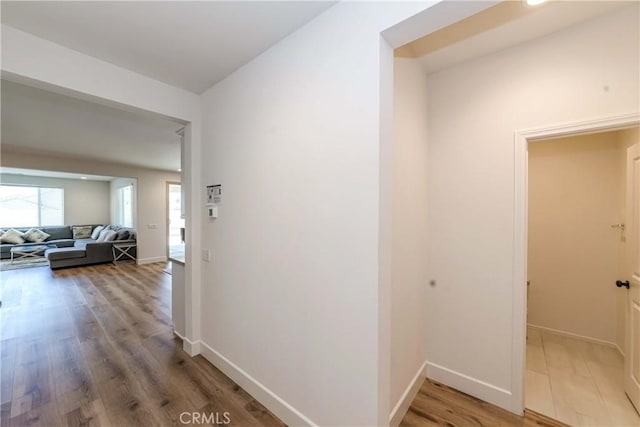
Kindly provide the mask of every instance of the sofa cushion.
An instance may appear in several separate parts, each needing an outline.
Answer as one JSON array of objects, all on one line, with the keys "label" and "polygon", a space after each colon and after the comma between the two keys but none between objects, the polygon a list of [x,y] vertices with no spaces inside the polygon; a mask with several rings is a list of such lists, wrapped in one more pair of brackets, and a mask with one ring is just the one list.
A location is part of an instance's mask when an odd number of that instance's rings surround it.
[{"label": "sofa cushion", "polygon": [[73,239],[72,231],[70,226],[48,226],[46,227],[42,227],[42,230],[50,235],[47,241],[51,240],[66,239]]},{"label": "sofa cushion", "polygon": [[92,226],[88,225],[89,226],[74,226],[72,227],[73,239],[82,239],[91,238],[92,234]]},{"label": "sofa cushion", "polygon": [[25,242],[25,240],[22,233],[14,229],[7,230],[0,238],[1,243],[21,244]]},{"label": "sofa cushion", "polygon": [[117,235],[116,240],[120,241],[121,240],[125,240],[129,239],[130,234],[129,230],[123,228],[118,231],[117,230]]},{"label": "sofa cushion", "polygon": [[105,227],[101,225],[97,225],[99,226],[96,226],[92,233],[90,238],[95,240],[98,238],[100,233]]},{"label": "sofa cushion", "polygon": [[117,238],[117,232],[113,230],[107,230],[107,232],[104,236],[104,237],[103,241],[108,242],[115,241]]},{"label": "sofa cushion", "polygon": [[35,243],[39,243],[44,241],[51,236],[40,229],[32,228],[27,231],[23,233],[23,238],[27,241]]},{"label": "sofa cushion", "polygon": [[104,241],[105,237],[110,230],[106,228],[99,233],[99,234],[98,238],[95,240],[100,241]]},{"label": "sofa cushion", "polygon": [[58,248],[65,247],[73,247],[76,241],[72,239],[60,239],[52,241],[50,240],[45,243],[48,243],[55,244]]},{"label": "sofa cushion", "polygon": [[86,252],[84,249],[74,248],[62,248],[48,249],[45,253],[46,258],[50,261],[60,260],[64,259],[81,258],[86,257]]}]

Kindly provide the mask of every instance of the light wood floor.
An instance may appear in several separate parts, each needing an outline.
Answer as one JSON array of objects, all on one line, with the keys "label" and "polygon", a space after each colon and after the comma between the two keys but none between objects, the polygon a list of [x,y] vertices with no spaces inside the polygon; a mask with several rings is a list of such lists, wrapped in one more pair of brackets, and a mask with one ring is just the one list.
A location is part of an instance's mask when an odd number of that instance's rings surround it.
[{"label": "light wood floor", "polygon": [[617,349],[551,333],[537,329],[528,328],[525,406],[576,427],[581,426],[618,427],[629,426],[640,427],[640,417],[624,393],[623,386],[623,360]]},{"label": "light wood floor", "polygon": [[482,426],[521,427],[545,426],[550,427],[568,427],[564,424],[528,410],[523,417],[511,413],[486,402],[480,400],[433,381],[426,380],[421,387],[409,410],[401,422],[402,427],[442,426],[455,427]]},{"label": "light wood floor", "polygon": [[181,342],[172,336],[170,316],[170,276],[162,272],[164,264],[141,266],[122,264],[67,269],[54,272],[46,267],[0,272],[2,293],[0,349],[1,357],[1,426],[41,425],[46,426],[151,426],[178,425],[181,412],[203,413],[209,417],[219,411],[218,420],[224,420],[224,412],[228,412],[232,426],[283,426],[282,422],[227,377],[201,357],[190,358],[181,348]]}]

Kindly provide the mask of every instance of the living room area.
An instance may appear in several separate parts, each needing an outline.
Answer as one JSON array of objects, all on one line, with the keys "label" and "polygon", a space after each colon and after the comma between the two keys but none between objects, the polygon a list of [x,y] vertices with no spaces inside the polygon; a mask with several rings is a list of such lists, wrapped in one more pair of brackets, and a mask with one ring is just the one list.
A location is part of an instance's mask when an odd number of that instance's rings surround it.
[{"label": "living room area", "polygon": [[166,261],[171,256],[184,257],[184,226],[181,184],[181,123],[116,108],[2,79],[2,152],[0,168],[0,239],[2,244],[0,266],[1,270],[47,265],[56,268],[129,260],[142,264]]},{"label": "living room area", "polygon": [[0,271],[33,266],[49,265],[52,269],[110,262],[120,259],[136,260],[135,204],[136,180],[131,179],[12,168],[3,168],[0,177],[0,213],[2,220],[0,239]]}]

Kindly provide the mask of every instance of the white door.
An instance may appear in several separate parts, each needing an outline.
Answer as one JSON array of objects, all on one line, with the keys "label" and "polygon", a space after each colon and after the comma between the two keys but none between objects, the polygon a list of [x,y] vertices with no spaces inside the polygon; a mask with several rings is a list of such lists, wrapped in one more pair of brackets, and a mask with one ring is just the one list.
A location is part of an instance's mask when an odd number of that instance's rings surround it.
[{"label": "white door", "polygon": [[640,144],[636,144],[627,150],[627,194],[626,198],[627,210],[627,244],[629,260],[629,281],[630,287],[628,291],[623,288],[623,292],[628,292],[628,304],[626,328],[625,387],[625,391],[636,408],[640,412]]}]

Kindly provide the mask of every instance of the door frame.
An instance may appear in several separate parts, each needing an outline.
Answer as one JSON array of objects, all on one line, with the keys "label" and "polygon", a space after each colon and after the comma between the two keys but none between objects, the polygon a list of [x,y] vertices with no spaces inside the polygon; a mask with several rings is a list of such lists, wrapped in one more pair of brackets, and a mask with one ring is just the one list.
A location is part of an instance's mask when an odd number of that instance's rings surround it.
[{"label": "door frame", "polygon": [[619,130],[640,125],[640,112],[626,115],[594,119],[586,121],[569,123],[527,130],[516,131],[514,135],[514,211],[513,290],[512,389],[514,407],[513,412],[521,414],[524,412],[524,393],[526,369],[526,359],[527,295],[526,290],[527,272],[528,184],[528,143],[540,140],[585,134]]}]

